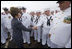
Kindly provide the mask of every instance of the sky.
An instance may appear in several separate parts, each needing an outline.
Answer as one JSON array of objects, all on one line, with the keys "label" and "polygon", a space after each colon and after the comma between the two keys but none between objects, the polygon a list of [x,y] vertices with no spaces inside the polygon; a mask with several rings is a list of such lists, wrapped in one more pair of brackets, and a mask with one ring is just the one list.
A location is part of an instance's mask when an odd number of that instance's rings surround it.
[{"label": "sky", "polygon": [[56,4],[57,1],[1,1],[1,12],[3,12],[2,8],[4,7],[8,7],[6,8],[11,9],[9,8],[13,6],[16,7],[26,7],[27,8],[27,12],[41,10],[39,11],[44,11],[44,9],[49,8],[54,10],[55,9],[59,9],[58,6],[57,2]]}]

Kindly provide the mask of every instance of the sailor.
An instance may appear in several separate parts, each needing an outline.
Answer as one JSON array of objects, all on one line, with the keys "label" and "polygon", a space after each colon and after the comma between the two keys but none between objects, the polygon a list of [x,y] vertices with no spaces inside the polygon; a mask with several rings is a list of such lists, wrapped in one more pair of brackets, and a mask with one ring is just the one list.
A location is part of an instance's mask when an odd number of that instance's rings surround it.
[{"label": "sailor", "polygon": [[[33,10],[31,13],[30,11],[31,21],[31,25],[29,26],[33,27],[33,22],[35,18],[35,12]],[[34,30],[32,30],[31,32],[31,36],[32,38],[34,34]]]},{"label": "sailor", "polygon": [[[37,33],[36,32],[37,36],[36,35],[37,38],[37,42],[40,43],[41,35],[42,35],[41,30],[41,26],[38,26]],[[41,16],[41,11],[39,9],[37,12],[36,10],[37,21],[36,19],[36,24],[38,24],[39,20],[40,22]]]},{"label": "sailor", "polygon": [[9,15],[9,13],[8,8],[3,8],[4,12],[1,14],[2,24],[3,32],[2,33],[4,37],[5,40],[8,39],[8,33],[9,31],[7,25],[8,27],[7,23],[8,25],[7,19]]},{"label": "sailor", "polygon": [[[31,23],[31,16],[30,15],[26,13],[26,8],[22,7],[23,13],[22,11],[23,14],[21,18],[22,18],[22,23],[25,27],[29,28]],[[26,43],[30,44],[30,32],[23,31],[23,37],[24,43],[28,42]]]},{"label": "sailor", "polygon": [[[11,21],[13,18],[9,12],[10,11],[6,12],[5,10],[5,17],[6,15],[5,22],[5,26],[8,30],[9,34],[10,32],[11,39],[9,40],[12,40],[12,34],[13,32],[11,26]],[[4,9],[6,9],[5,7]]]},{"label": "sailor", "polygon": [[39,28],[37,27],[42,25],[43,27],[42,30],[43,28],[42,35],[42,45],[45,46],[48,38],[47,34],[48,36],[49,32],[49,31],[51,27],[51,21],[50,16],[51,18],[50,13],[50,9],[48,8],[49,9],[45,9],[44,14],[45,15],[42,15],[41,19],[36,26],[33,27],[36,29],[37,29]]},{"label": "sailor", "polygon": [[[53,26],[50,31],[49,34],[49,35],[51,42],[51,48],[65,48],[65,45],[68,43],[72,43],[70,42],[69,41],[71,37],[71,10],[70,3],[72,2],[68,1],[59,1],[56,3],[59,3],[59,5],[61,12],[60,12],[56,14],[54,19],[53,20]],[[70,45],[72,44],[67,44]]]}]

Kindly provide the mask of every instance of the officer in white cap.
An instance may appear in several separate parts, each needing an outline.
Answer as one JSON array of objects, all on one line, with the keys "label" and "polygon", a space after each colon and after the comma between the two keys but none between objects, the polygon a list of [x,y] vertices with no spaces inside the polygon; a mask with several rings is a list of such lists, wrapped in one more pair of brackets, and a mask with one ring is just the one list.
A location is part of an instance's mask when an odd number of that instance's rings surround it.
[{"label": "officer in white cap", "polygon": [[10,33],[11,37],[10,41],[11,39],[12,41],[12,32],[11,23],[12,17],[7,8],[3,8],[3,9],[5,13],[4,12],[5,19],[4,17],[5,24],[5,28],[7,28],[7,30],[6,31]]},{"label": "officer in white cap", "polygon": [[6,13],[6,25],[5,25],[7,28],[9,33],[10,31],[11,39],[9,40],[12,40],[12,36],[13,32],[11,26],[11,22],[13,18],[9,12],[7,15]]},{"label": "officer in white cap", "polygon": [[2,13],[1,18],[1,43],[4,44],[6,43],[6,39],[8,38],[7,32],[4,31],[6,30],[5,27],[4,23],[5,25],[4,16]]},{"label": "officer in white cap", "polygon": [[66,48],[64,47],[68,44],[69,47],[71,44],[70,45],[71,41],[70,43],[71,33],[71,12],[70,1],[59,1],[56,3],[59,3],[59,5],[61,12],[60,12],[56,14],[54,19],[53,20],[53,26],[50,31],[49,34],[50,32],[49,36],[51,41],[51,48]]}]

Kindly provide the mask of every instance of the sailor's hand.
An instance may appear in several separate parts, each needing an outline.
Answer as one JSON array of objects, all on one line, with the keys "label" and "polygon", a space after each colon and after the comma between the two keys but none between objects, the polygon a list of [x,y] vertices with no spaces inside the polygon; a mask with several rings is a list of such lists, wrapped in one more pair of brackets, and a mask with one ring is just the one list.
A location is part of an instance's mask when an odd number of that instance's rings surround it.
[{"label": "sailor's hand", "polygon": [[37,26],[35,26],[31,28],[34,30],[37,30]]}]

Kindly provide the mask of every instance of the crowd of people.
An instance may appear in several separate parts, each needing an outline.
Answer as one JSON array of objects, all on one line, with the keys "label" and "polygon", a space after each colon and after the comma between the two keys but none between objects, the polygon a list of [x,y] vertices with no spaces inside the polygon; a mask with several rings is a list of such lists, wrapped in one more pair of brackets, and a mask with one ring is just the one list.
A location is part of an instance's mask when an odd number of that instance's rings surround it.
[{"label": "crowd of people", "polygon": [[7,8],[3,8],[4,12],[2,13],[1,14],[1,42],[2,44],[6,43],[6,39],[8,38],[8,32],[9,32],[11,37],[10,40],[10,41],[14,41],[18,47],[19,48],[24,48],[23,43],[31,44],[30,39],[30,37],[34,37],[34,40],[38,42],[38,43],[42,42],[41,43],[44,47],[47,43],[48,47],[53,48],[71,48],[71,1],[59,1],[56,3],[59,3],[60,11],[53,11],[49,8],[44,9],[44,12],[43,13],[39,10],[35,12],[33,11],[29,12],[31,13],[26,13],[26,8],[24,7],[19,8],[17,7],[10,7],[10,12]]}]

